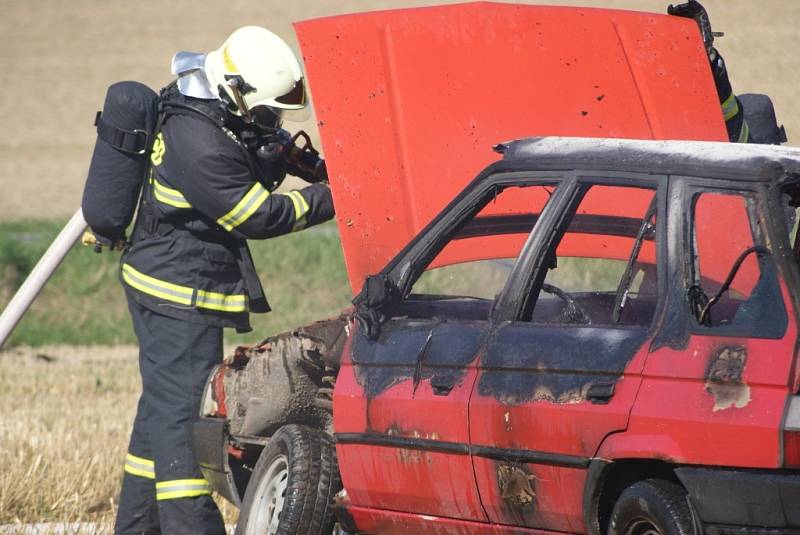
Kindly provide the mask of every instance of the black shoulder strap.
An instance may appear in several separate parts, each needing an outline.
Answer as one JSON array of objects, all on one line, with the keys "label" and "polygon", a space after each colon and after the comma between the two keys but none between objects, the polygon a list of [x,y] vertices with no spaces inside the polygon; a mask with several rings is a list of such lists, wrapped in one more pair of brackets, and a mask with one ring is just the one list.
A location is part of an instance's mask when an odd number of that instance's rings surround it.
[{"label": "black shoulder strap", "polygon": [[98,110],[94,124],[97,128],[97,133],[99,137],[117,149],[128,154],[142,155],[147,152],[148,147],[151,136],[146,130],[137,129],[130,131],[118,128],[105,121],[102,117],[102,112]]}]

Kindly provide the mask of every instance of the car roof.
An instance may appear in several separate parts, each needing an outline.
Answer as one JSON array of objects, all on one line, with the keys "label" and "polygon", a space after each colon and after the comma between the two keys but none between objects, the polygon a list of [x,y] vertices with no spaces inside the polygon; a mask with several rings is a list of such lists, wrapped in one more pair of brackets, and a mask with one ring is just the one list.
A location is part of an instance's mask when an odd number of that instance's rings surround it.
[{"label": "car roof", "polygon": [[739,144],[723,142],[642,140],[567,137],[536,137],[516,140],[501,144],[495,149],[504,154],[503,162],[519,163],[521,168],[534,170],[576,169],[638,172],[651,174],[680,175],[732,180],[767,181],[778,182],[800,177],[800,149],[769,145]]}]

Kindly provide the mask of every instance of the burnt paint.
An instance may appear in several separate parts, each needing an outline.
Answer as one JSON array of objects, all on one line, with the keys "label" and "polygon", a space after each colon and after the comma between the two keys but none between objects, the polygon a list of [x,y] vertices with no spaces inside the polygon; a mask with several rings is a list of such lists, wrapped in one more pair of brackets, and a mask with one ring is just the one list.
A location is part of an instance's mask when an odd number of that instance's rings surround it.
[{"label": "burnt paint", "polygon": [[380,336],[375,340],[370,340],[359,330],[355,335],[352,352],[352,360],[357,381],[368,398],[376,397],[392,386],[410,378],[416,383],[436,376],[445,377],[456,386],[463,378],[468,365],[475,359],[481,336],[486,323],[478,322],[453,323],[447,322],[411,320],[392,320],[382,327]]},{"label": "burnt paint", "polygon": [[519,464],[497,463],[496,468],[497,487],[506,513],[505,518],[511,520],[513,524],[524,526],[536,525],[541,521],[536,513],[536,505],[535,476],[523,465]]},{"label": "burnt paint", "polygon": [[747,358],[746,348],[742,346],[726,346],[717,349],[710,360],[706,378],[705,388],[715,399],[714,411],[727,409],[732,407],[741,408],[745,407],[750,401],[750,387],[743,382],[742,378]]},{"label": "burnt paint", "polygon": [[495,398],[502,403],[514,405],[535,401],[548,401],[556,403],[569,403],[583,401],[590,386],[595,382],[613,383],[623,372],[627,365],[648,337],[648,329],[634,327],[628,328],[576,326],[549,326],[515,323],[501,327],[494,336],[482,359],[483,372],[478,382],[479,395]]}]

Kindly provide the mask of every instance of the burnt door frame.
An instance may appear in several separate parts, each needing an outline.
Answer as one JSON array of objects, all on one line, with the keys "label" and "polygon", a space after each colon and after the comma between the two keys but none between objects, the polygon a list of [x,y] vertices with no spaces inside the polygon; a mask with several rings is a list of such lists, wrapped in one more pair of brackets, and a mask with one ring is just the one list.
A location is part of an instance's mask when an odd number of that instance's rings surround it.
[{"label": "burnt door frame", "polygon": [[[641,372],[651,340],[663,319],[668,270],[667,233],[668,176],[662,175],[582,171],[573,172],[561,186],[562,194],[557,210],[534,229],[524,254],[519,260],[494,310],[494,323],[479,364],[477,381],[470,403],[471,450],[483,504],[492,522],[562,531],[584,530],[582,505],[589,464],[606,434],[624,429],[638,390]],[[650,325],[637,327],[616,326],[542,325],[520,320],[532,313],[548,268],[548,262],[573,219],[585,194],[593,186],[641,187],[654,190],[656,201],[656,266],[658,277],[656,307]],[[498,447],[506,432],[521,429],[552,419],[555,408],[562,412],[561,418],[572,419],[575,425],[570,438],[583,439],[580,422],[601,421],[580,452],[538,448],[521,436]],[[553,381],[553,389],[543,388],[556,397],[555,384],[564,379],[565,394],[560,400],[526,399],[514,388],[515,377],[525,375],[524,355],[511,356],[512,349],[531,341],[531,335],[544,337],[528,345],[532,353],[545,338],[553,351],[547,357]],[[567,369],[577,367],[580,356],[563,354],[564,362],[559,361],[558,350],[568,351],[564,336],[574,341],[576,334],[588,337],[580,345],[584,354],[596,345],[609,358],[584,366],[587,370],[573,374]],[[541,496],[536,486],[540,475],[542,481],[559,478],[561,489],[544,484],[545,491],[558,492],[559,496]],[[560,504],[572,503],[571,518],[553,512]],[[494,351],[504,344],[510,360]],[[571,399],[566,392],[581,392],[582,399]],[[537,511],[537,503],[548,505],[549,511]],[[541,370],[530,369],[530,377],[541,376]],[[539,419],[536,414],[544,409],[553,409]],[[496,386],[509,392],[492,391]],[[593,396],[597,405],[588,400]]]},{"label": "burnt door frame", "polygon": [[[359,326],[352,336],[351,359],[345,362],[337,380],[335,406],[350,413],[346,419],[335,412],[336,437],[342,462],[344,483],[355,505],[482,521],[488,520],[481,506],[470,455],[468,405],[474,386],[477,362],[487,333],[491,328],[496,299],[482,320],[435,319],[443,313],[418,316],[413,308],[424,309],[421,300],[408,295],[413,284],[427,266],[465,224],[472,220],[493,197],[498,187],[554,185],[555,189],[527,236],[518,258],[531,248],[530,236],[559,212],[565,173],[560,171],[511,171],[497,172],[460,195],[385,271],[398,290],[398,301],[387,303],[385,311],[390,317],[382,323],[377,337],[371,340]],[[369,480],[368,466],[379,466],[391,485]],[[438,431],[431,424],[446,413],[450,421]],[[408,329],[415,329],[416,335],[412,336]],[[452,488],[452,495],[444,495]],[[435,299],[428,306],[435,306]]]}]

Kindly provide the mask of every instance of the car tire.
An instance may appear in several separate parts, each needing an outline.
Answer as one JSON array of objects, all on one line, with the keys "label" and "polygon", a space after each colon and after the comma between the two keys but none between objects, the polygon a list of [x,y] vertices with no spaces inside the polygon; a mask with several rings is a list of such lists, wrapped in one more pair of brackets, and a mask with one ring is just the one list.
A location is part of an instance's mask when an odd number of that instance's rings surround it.
[{"label": "car tire", "polygon": [[694,535],[693,520],[685,489],[676,484],[665,480],[649,479],[634,484],[624,490],[616,502],[611,517],[608,531],[608,535]]},{"label": "car tire", "polygon": [[270,439],[260,455],[246,490],[235,535],[281,535],[298,534],[323,535],[331,534],[334,526],[334,517],[331,507],[332,499],[341,487],[335,450],[330,436],[322,431],[299,425],[286,425],[278,430]]}]

